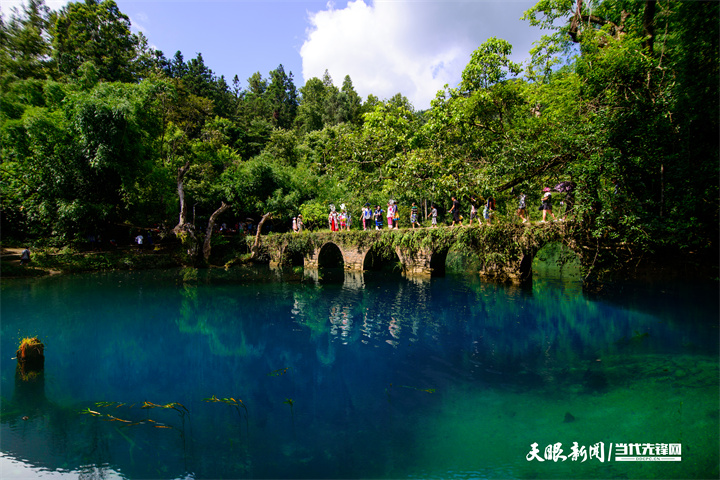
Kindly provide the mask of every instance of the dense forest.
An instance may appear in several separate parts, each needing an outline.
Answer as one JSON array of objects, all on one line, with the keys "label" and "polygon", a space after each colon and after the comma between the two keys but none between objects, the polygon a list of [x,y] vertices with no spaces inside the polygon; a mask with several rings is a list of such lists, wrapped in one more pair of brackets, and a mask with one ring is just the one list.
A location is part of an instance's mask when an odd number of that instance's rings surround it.
[{"label": "dense forest", "polygon": [[281,65],[264,77],[259,71],[243,82],[218,77],[199,55],[187,61],[179,51],[171,57],[149,47],[147,37],[132,33],[129,19],[112,0],[84,0],[52,12],[41,0],[28,0],[22,11],[4,12],[0,23],[0,187],[3,242],[31,240],[49,245],[71,245],[94,233],[130,238],[131,229],[161,226],[165,232],[195,231],[200,238],[210,218],[230,224],[271,213],[275,231],[289,229],[291,218],[301,212],[309,228],[327,228],[328,205],[346,204],[357,220],[364,203],[385,205],[390,197],[402,205],[434,203],[447,210],[452,195],[461,199],[494,197],[498,203],[498,221],[518,221],[512,216],[520,190],[528,195],[528,206],[538,205],[542,188],[566,181],[575,183],[574,220],[587,235],[602,241],[638,245],[649,249],[716,250],[718,237],[719,55],[720,2],[715,1],[639,0],[540,0],[523,18],[546,32],[522,65],[510,62],[511,44],[493,37],[475,49],[456,84],[438,92],[429,110],[417,111],[401,93],[389,99],[361,98],[347,75],[338,87],[329,74],[308,80],[300,89]]}]

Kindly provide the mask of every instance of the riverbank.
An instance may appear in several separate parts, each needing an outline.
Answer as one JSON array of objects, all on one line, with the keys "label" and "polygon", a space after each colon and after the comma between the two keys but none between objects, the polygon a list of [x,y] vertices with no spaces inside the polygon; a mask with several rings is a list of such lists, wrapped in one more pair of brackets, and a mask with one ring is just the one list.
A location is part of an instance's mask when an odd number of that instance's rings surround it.
[{"label": "riverbank", "polygon": [[[0,277],[5,278],[27,278],[68,273],[158,269],[174,268],[187,266],[187,257],[182,253],[180,244],[164,244],[141,250],[131,246],[91,251],[80,251],[68,249],[44,249],[36,251],[31,250],[31,264],[20,266],[20,255],[23,248],[3,245],[0,256]],[[583,290],[595,296],[607,296],[644,286],[651,289],[656,282],[679,281],[694,283],[718,283],[718,257],[710,252],[687,252],[666,250],[644,255],[638,259],[618,258],[609,270],[605,268],[601,279],[590,276],[584,278]],[[227,266],[247,263],[247,242],[231,239],[219,238],[218,244],[214,246],[210,266]]]},{"label": "riverbank", "polygon": [[176,254],[169,250],[152,250],[140,251],[132,248],[82,252],[64,250],[31,252],[31,262],[27,265],[20,265],[21,248],[9,247],[3,247],[0,257],[0,272],[3,278],[13,278],[32,277],[68,273],[142,269],[163,268],[169,268],[176,267],[181,265]]},{"label": "riverbank", "polygon": [[[57,248],[34,248],[30,243],[31,260],[29,265],[20,265],[20,255],[23,249],[16,244],[8,245],[3,243],[0,253],[0,275],[4,278],[19,278],[68,273],[158,269],[183,267],[193,263],[181,243],[173,239],[158,242],[153,245],[145,245],[141,248],[135,245],[112,246],[107,244],[93,248],[75,248],[71,247]],[[245,237],[215,235],[213,239],[212,254],[209,265],[221,266],[229,264],[241,263],[245,260],[249,251]],[[196,264],[201,260],[196,258]]]}]

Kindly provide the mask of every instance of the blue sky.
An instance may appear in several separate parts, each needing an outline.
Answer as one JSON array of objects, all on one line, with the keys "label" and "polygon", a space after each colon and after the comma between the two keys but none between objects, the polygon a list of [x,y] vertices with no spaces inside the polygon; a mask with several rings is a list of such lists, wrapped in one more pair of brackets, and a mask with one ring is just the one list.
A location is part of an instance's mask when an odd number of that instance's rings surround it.
[{"label": "blue sky", "polygon": [[[533,41],[540,39],[540,31],[519,20],[523,13],[537,2],[532,0],[365,0],[335,2],[299,0],[226,0],[208,1],[186,0],[115,0],[121,11],[130,17],[134,31],[142,31],[152,45],[170,58],[179,50],[187,61],[201,52],[207,66],[230,83],[236,74],[244,88],[248,79],[256,71],[265,77],[281,63],[286,72],[291,72],[298,88],[309,78],[320,77],[328,70],[336,86],[341,86],[345,75],[350,75],[355,88],[364,100],[369,93],[386,100],[398,92],[408,97],[417,109],[427,108],[437,92],[446,84],[455,85],[474,50],[492,35],[507,40],[513,45],[513,61],[526,61]],[[7,16],[11,8],[21,4],[23,0],[0,0],[3,15]],[[64,0],[45,0],[50,9],[59,9],[68,2]]]}]

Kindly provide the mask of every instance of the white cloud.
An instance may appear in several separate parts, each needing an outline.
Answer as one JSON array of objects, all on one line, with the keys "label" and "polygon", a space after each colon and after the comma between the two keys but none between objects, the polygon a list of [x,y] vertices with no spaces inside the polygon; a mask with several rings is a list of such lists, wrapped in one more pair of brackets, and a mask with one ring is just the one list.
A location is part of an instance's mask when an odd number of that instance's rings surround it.
[{"label": "white cloud", "polygon": [[[16,7],[19,12],[23,12],[23,6],[27,3],[25,0],[0,0],[0,12],[5,19],[9,18],[12,13],[12,9]],[[50,9],[54,11],[58,10],[67,4],[70,0],[46,0],[45,3]]]},{"label": "white cloud", "polygon": [[368,4],[363,0],[349,1],[345,8],[337,9],[329,3],[327,9],[309,15],[310,27],[301,50],[304,80],[314,77],[320,77],[328,70],[336,86],[340,86],[345,75],[350,75],[356,90],[364,97],[371,93],[385,100],[398,93],[405,95],[418,110],[428,108],[436,93],[446,84],[454,85],[459,82],[461,73],[474,50],[491,36],[507,39],[513,46],[513,61],[525,60],[532,41],[540,37],[527,23],[519,21],[523,11],[534,5],[535,1],[490,1],[486,0],[464,1],[377,1]]},{"label": "white cloud", "polygon": [[131,25],[131,30],[142,32],[147,35],[147,26],[150,22],[150,18],[145,12],[139,12],[132,15],[128,15]]}]

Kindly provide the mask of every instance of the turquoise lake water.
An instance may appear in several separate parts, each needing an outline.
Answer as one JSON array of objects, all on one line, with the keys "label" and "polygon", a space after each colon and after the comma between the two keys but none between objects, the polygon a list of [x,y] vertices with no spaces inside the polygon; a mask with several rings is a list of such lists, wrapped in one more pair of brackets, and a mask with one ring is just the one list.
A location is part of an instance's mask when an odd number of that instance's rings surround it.
[{"label": "turquoise lake water", "polygon": [[[451,276],[424,281],[378,274],[339,274],[328,282],[301,282],[275,272],[237,269],[199,272],[197,279],[186,283],[187,272],[157,271],[55,276],[32,280],[3,280],[1,292],[0,391],[0,477],[5,478],[523,478],[719,478],[718,286],[654,285],[599,301],[584,296],[577,283],[538,278],[526,289],[487,284],[473,277]],[[21,337],[38,335],[46,346],[44,371],[24,377],[16,370],[15,352]],[[666,457],[656,461],[617,461],[627,444],[639,444],[644,456]],[[680,461],[670,461],[660,445],[680,445]],[[536,442],[540,460],[529,455]],[[547,445],[558,447],[544,458]]]}]

